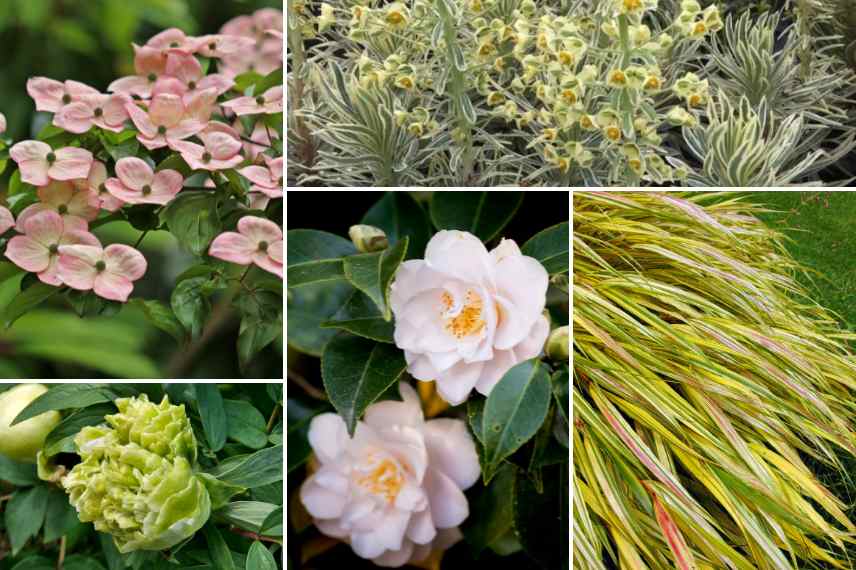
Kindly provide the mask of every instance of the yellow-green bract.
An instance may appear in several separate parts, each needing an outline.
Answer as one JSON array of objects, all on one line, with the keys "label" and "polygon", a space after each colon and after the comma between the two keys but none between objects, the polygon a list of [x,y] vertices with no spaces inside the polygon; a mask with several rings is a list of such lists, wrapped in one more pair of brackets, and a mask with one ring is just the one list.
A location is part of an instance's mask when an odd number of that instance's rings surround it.
[{"label": "yellow-green bract", "polygon": [[144,394],[136,398],[123,398],[115,401],[119,414],[105,416],[106,426],[86,427],[76,436],[75,443],[82,461],[61,481],[82,522],[93,522],[96,530],[111,534],[119,551],[125,553],[137,550],[161,550],[169,548],[190,537],[203,526],[210,516],[211,504],[209,494],[201,480],[195,475],[196,441],[183,406],[172,406],[166,396],[159,405],[152,404]]}]

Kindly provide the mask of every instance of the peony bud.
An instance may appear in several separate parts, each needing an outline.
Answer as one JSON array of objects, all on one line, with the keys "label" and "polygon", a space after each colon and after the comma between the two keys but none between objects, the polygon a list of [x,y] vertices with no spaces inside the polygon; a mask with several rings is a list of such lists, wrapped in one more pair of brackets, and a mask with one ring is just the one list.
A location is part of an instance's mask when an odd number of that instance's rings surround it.
[{"label": "peony bud", "polygon": [[545,346],[545,351],[548,357],[557,361],[565,361],[569,360],[570,343],[569,334],[569,327],[566,325],[555,329],[550,333]]},{"label": "peony bud", "polygon": [[12,421],[17,417],[19,413],[38,397],[47,392],[48,388],[40,384],[22,384],[0,394],[0,454],[19,462],[35,463],[38,452],[42,447],[47,436],[59,422],[61,418],[60,414],[55,411],[48,412],[11,426]]},{"label": "peony bud", "polygon": [[370,225],[358,224],[350,227],[349,232],[349,236],[356,247],[361,253],[369,253],[385,250],[389,245],[387,237],[384,231],[379,228]]}]

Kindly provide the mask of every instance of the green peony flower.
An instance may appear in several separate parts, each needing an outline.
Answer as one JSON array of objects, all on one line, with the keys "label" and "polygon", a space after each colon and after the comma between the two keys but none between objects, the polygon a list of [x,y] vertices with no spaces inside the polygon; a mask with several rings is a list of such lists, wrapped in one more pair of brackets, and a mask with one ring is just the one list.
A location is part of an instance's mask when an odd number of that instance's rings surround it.
[{"label": "green peony flower", "polygon": [[183,406],[172,406],[166,397],[159,405],[152,404],[144,394],[136,398],[123,398],[115,401],[120,413],[104,417],[110,426],[84,427],[75,438],[75,444],[82,459],[61,482],[83,522],[93,522],[96,530],[111,534],[120,552],[125,553],[137,550],[161,550],[169,548],[190,537],[203,526],[210,516],[211,500],[203,482],[194,472],[193,465],[196,459],[196,440]]}]

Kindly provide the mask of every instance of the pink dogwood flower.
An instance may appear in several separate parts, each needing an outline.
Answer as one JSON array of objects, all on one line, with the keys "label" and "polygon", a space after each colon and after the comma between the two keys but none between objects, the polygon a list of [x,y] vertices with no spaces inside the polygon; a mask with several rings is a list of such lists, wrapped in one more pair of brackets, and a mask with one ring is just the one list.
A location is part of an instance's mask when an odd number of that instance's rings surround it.
[{"label": "pink dogwood flower", "polygon": [[82,96],[79,100],[63,107],[54,117],[54,125],[72,133],[81,134],[87,132],[94,126],[114,132],[121,132],[124,128],[124,123],[129,117],[125,106],[132,102],[127,94],[117,94],[107,95],[99,94]]},{"label": "pink dogwood flower", "polygon": [[90,192],[77,190],[71,182],[59,182],[55,181],[46,186],[38,188],[37,193],[40,202],[27,207],[19,214],[16,225],[17,232],[25,233],[25,225],[28,218],[42,211],[49,210],[56,212],[63,218],[65,227],[68,231],[86,231],[88,227],[88,222],[94,220],[98,215],[99,211],[97,201]]},{"label": "pink dogwood flower", "polygon": [[211,58],[218,58],[231,55],[243,50],[252,49],[255,44],[255,39],[248,37],[244,37],[233,35],[215,34],[203,36],[196,38],[196,44],[195,51],[200,55]]},{"label": "pink dogwood flower", "polygon": [[283,196],[283,156],[273,159],[266,155],[262,155],[267,166],[265,167],[254,165],[245,167],[239,170],[240,173],[252,182],[251,191],[260,192],[271,198],[279,198]]},{"label": "pink dogwood flower", "polygon": [[207,128],[198,135],[204,144],[202,145],[186,141],[178,141],[172,144],[172,148],[180,152],[182,157],[193,170],[205,170],[214,171],[232,168],[243,162],[244,158],[240,153],[242,146],[238,132],[223,123],[211,122]]},{"label": "pink dogwood flower", "polygon": [[116,93],[124,93],[130,95],[136,95],[144,99],[149,99],[152,95],[152,88],[159,77],[165,73],[167,59],[166,54],[159,49],[150,47],[134,45],[135,54],[134,65],[137,74],[120,78],[112,82],[108,87],[108,91]]},{"label": "pink dogwood flower", "polygon": [[222,103],[223,107],[229,108],[239,116],[254,114],[271,114],[278,113],[283,111],[283,86],[276,86],[269,89],[260,95],[239,97],[235,99]]},{"label": "pink dogwood flower", "polygon": [[93,155],[88,150],[72,147],[67,147],[54,151],[46,142],[29,140],[16,143],[9,151],[13,160],[18,164],[23,182],[37,186],[47,185],[51,179],[63,181],[86,177],[93,161]]},{"label": "pink dogwood flower", "polygon": [[96,95],[100,93],[95,89],[78,81],[69,80],[62,82],[43,77],[33,77],[28,80],[26,88],[29,95],[35,102],[37,111],[58,112],[65,106],[79,100],[81,96]]},{"label": "pink dogwood flower", "polygon": [[213,74],[205,75],[199,62],[193,55],[182,53],[170,53],[167,57],[167,62],[165,75],[159,78],[155,84],[152,91],[153,97],[162,92],[182,95],[185,103],[189,103],[190,97],[195,93],[212,88],[216,89],[216,95],[223,94],[234,85],[234,81],[221,74]]},{"label": "pink dogwood flower", "polygon": [[57,287],[63,283],[58,272],[59,247],[66,245],[78,245],[101,246],[95,236],[85,231],[76,231],[68,229],[63,219],[57,212],[45,210],[28,217],[24,226],[24,234],[13,237],[8,244],[4,255],[23,270],[36,273],[40,281]]},{"label": "pink dogwood flower", "polygon": [[137,138],[144,146],[150,150],[164,147],[176,141],[187,138],[205,129],[206,121],[201,119],[201,115],[196,115],[193,107],[201,97],[210,98],[213,94],[216,98],[216,90],[212,88],[196,94],[189,105],[185,105],[180,96],[171,94],[158,94],[152,100],[147,111],[142,110],[135,102],[129,102],[125,107],[131,119],[139,131]]},{"label": "pink dogwood flower", "polygon": [[[244,153],[250,160],[255,161],[259,155],[272,146],[272,138],[277,139],[276,133],[267,128],[260,122],[256,122],[252,134],[248,137],[252,142],[244,141]],[[244,129],[239,120],[235,122],[236,128]]]},{"label": "pink dogwood flower", "polygon": [[7,127],[7,121],[5,115],[2,113],[0,113],[0,134],[4,133],[6,131]]},{"label": "pink dogwood flower", "polygon": [[156,172],[143,160],[135,157],[126,157],[119,160],[116,164],[116,172],[117,178],[108,178],[105,183],[107,190],[115,197],[129,204],[158,204],[163,205],[171,201],[182,188],[184,179],[178,171],[172,170],[164,170]]},{"label": "pink dogwood flower", "polygon": [[142,253],[129,246],[120,244],[112,244],[103,249],[100,243],[96,245],[64,245],[59,247],[60,255],[58,265],[60,279],[71,288],[84,291],[93,290],[97,295],[110,300],[126,302],[133,289],[133,282],[141,278],[146,273],[147,263]]},{"label": "pink dogwood flower", "polygon": [[96,160],[93,163],[87,178],[73,181],[74,186],[80,191],[88,193],[92,196],[91,202],[97,204],[98,208],[111,212],[115,212],[124,205],[123,201],[110,194],[106,187],[106,181],[108,177],[106,166],[101,162]]},{"label": "pink dogwood flower", "polygon": [[259,267],[282,278],[283,274],[283,238],[282,229],[272,221],[263,218],[252,216],[245,216],[239,220],[237,226],[238,232],[224,232],[217,236],[210,245],[208,254],[214,257],[241,265],[249,265],[253,263]]},{"label": "pink dogwood flower", "polygon": [[190,54],[195,53],[197,44],[196,38],[186,35],[182,30],[173,27],[163,31],[150,38],[146,43],[144,47],[159,50],[163,53],[185,53]]},{"label": "pink dogwood flower", "polygon": [[15,226],[15,221],[11,211],[4,207],[0,206],[0,236],[11,228]]}]

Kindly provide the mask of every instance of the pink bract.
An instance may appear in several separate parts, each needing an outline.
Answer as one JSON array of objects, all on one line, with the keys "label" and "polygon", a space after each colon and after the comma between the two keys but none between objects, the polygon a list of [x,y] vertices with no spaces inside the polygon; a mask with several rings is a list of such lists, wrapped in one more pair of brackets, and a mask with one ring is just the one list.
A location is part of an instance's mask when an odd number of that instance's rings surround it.
[{"label": "pink bract", "polygon": [[142,110],[135,102],[129,102],[126,107],[131,119],[139,130],[137,138],[145,147],[151,150],[167,146],[173,142],[187,138],[199,132],[205,128],[208,117],[203,118],[204,114],[199,114],[198,107],[213,96],[216,101],[216,90],[212,88],[196,94],[186,106],[180,96],[172,94],[158,94],[152,100],[147,111]]},{"label": "pink bract", "polygon": [[17,143],[9,151],[11,158],[18,164],[23,182],[37,186],[47,185],[51,179],[63,181],[86,177],[93,161],[93,156],[88,150],[68,146],[55,151],[47,144],[41,141],[28,140]]},{"label": "pink bract", "polygon": [[81,96],[94,95],[100,93],[95,89],[78,81],[69,80],[62,82],[43,77],[33,77],[28,80],[26,88],[28,93],[35,103],[37,111],[57,112],[67,105],[79,100]]},{"label": "pink bract", "polygon": [[112,244],[103,249],[100,244],[96,245],[72,245],[60,246],[59,251],[60,255],[58,264],[60,277],[65,284],[76,290],[92,290],[101,297],[125,303],[133,290],[133,282],[141,278],[146,273],[147,263],[143,255],[132,247],[120,244]]},{"label": "pink bract", "polygon": [[195,170],[206,170],[213,171],[233,168],[243,162],[243,157],[240,153],[242,146],[239,136],[236,131],[227,125],[220,123],[213,122],[197,136],[204,142],[200,145],[185,141],[178,141],[172,144],[172,148],[180,152],[183,158],[188,165]]},{"label": "pink bract", "polygon": [[255,165],[242,168],[238,171],[253,183],[250,191],[260,192],[271,198],[279,198],[283,196],[283,157],[273,159],[266,155],[261,155],[264,159],[266,163],[266,167]]},{"label": "pink bract", "polygon": [[116,172],[117,178],[110,178],[106,180],[105,185],[110,194],[126,203],[133,204],[139,204],[143,203],[164,205],[173,199],[183,186],[184,179],[178,171],[172,170],[164,170],[156,172],[143,160],[135,157],[126,157],[118,161],[116,165]]},{"label": "pink bract", "polygon": [[89,192],[77,190],[71,182],[53,182],[46,186],[39,188],[37,192],[40,202],[27,207],[19,214],[16,225],[16,230],[23,233],[27,219],[37,213],[46,210],[51,210],[58,213],[64,220],[65,228],[70,231],[87,231],[89,222],[97,217],[99,209],[96,200]]},{"label": "pink bract", "polygon": [[11,228],[15,226],[15,221],[11,211],[4,207],[0,206],[0,234],[3,234]]},{"label": "pink bract", "polygon": [[209,247],[209,255],[227,261],[241,265],[249,265],[253,263],[265,270],[283,278],[283,249],[282,230],[278,225],[269,220],[253,216],[244,216],[237,224],[238,232],[225,232],[217,236]]},{"label": "pink bract", "polygon": [[108,177],[106,166],[102,162],[95,160],[86,179],[77,180],[73,182],[74,186],[80,191],[91,194],[90,202],[98,205],[98,208],[111,212],[115,212],[123,206],[124,202],[110,194],[107,189],[105,183]]},{"label": "pink bract", "polygon": [[240,97],[223,103],[222,106],[230,109],[239,116],[254,114],[271,114],[278,113],[283,111],[283,86],[276,86],[269,89],[259,96],[250,96]]},{"label": "pink bract", "polygon": [[82,96],[79,100],[63,107],[54,117],[54,125],[72,133],[81,134],[87,132],[94,126],[115,132],[122,132],[125,122],[129,117],[125,105],[131,102],[130,97],[124,94],[103,95],[99,94]]},{"label": "pink bract", "polygon": [[62,285],[62,281],[58,273],[59,246],[78,244],[101,246],[96,237],[88,232],[76,231],[68,229],[62,217],[54,211],[45,210],[28,217],[24,226],[24,234],[13,237],[8,243],[5,254],[13,263],[29,272],[36,272],[42,282],[56,286]]},{"label": "pink bract", "polygon": [[156,48],[134,45],[135,55],[134,65],[137,75],[122,77],[112,82],[108,87],[108,91],[118,93],[124,93],[141,97],[148,100],[152,95],[152,88],[159,77],[165,73],[167,54]]}]

